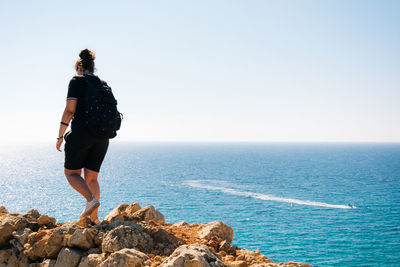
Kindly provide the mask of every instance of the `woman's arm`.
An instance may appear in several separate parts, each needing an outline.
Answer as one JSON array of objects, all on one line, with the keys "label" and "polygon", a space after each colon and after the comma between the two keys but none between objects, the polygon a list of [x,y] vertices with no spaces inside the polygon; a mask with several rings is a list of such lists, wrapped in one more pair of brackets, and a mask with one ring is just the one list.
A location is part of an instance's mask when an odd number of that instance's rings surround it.
[{"label": "woman's arm", "polygon": [[[61,122],[65,122],[63,123],[69,124],[74,114],[76,109],[77,101],[76,99],[68,99],[66,105],[65,109],[62,116]],[[68,126],[61,124],[60,125],[58,137],[62,137],[64,134]],[[58,138],[57,141],[56,146],[57,150],[61,152],[61,150],[60,148],[63,141],[63,138]]]}]

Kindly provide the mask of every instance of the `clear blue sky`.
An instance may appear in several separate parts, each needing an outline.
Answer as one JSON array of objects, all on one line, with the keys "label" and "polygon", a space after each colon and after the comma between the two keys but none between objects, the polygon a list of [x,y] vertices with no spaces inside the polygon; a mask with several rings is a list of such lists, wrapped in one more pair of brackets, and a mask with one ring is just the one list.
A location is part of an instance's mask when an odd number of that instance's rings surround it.
[{"label": "clear blue sky", "polygon": [[33,143],[41,141],[55,142],[58,132],[59,122],[64,108],[68,82],[75,73],[73,67],[81,49],[88,48],[96,52],[97,74],[111,85],[119,102],[119,108],[126,118],[117,140],[148,141],[394,141],[400,141],[400,1],[233,1],[170,1],[0,1],[1,101],[0,107],[1,143]]}]

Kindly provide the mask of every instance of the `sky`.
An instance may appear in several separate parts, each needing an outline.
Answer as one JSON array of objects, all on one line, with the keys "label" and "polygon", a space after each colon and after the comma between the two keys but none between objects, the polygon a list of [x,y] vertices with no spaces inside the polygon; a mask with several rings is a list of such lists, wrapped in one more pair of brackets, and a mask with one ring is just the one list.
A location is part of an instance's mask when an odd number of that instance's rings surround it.
[{"label": "sky", "polygon": [[124,115],[122,127],[114,141],[235,142],[400,142],[400,1],[337,0],[249,1],[226,0],[170,1],[0,1],[0,70],[2,103],[0,107],[0,144],[55,142],[65,104],[69,80],[75,75],[74,64],[80,51],[87,47],[96,53],[96,74],[110,85],[119,103],[118,108]]}]

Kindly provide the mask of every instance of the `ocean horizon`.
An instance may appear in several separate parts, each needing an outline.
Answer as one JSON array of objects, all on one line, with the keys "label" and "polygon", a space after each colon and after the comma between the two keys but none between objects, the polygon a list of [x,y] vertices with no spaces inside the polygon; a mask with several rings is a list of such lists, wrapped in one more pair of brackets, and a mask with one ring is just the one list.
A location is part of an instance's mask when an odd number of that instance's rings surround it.
[{"label": "ocean horizon", "polygon": [[[138,202],[142,207],[152,205],[165,215],[167,224],[181,221],[207,223],[218,219],[234,228],[234,245],[251,250],[257,249],[276,262],[297,261],[319,266],[398,266],[400,259],[400,143],[301,142],[116,142],[112,140],[99,176],[101,194],[100,219],[104,218],[111,210],[120,204]],[[25,212],[33,208],[62,222],[77,220],[85,202],[82,196],[72,189],[63,175],[64,154],[56,151],[55,144],[46,144],[23,146],[0,145],[0,193],[0,205],[4,205],[10,212]]]}]

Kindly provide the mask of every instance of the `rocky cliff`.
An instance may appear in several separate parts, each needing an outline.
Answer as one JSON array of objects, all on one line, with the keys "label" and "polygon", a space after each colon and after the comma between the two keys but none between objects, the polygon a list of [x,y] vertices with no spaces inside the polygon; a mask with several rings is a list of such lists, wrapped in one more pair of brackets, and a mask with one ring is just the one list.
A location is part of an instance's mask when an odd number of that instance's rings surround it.
[{"label": "rocky cliff", "polygon": [[230,266],[236,267],[287,266],[311,266],[306,264],[292,262],[282,263],[275,262],[257,251],[250,251],[232,246],[233,236],[233,229],[221,221],[217,221],[206,224],[180,222],[175,224],[165,223],[164,215],[152,206],[141,208],[137,202],[132,204],[123,204],[114,209],[100,225],[94,225],[85,220],[65,223],[57,223],[55,218],[39,214],[38,210],[31,210],[23,214],[9,213],[4,207],[0,206],[0,266],[27,266],[31,267],[48,266],[64,267],[73,266],[85,267],[94,266],[144,266],[181,267]]}]

